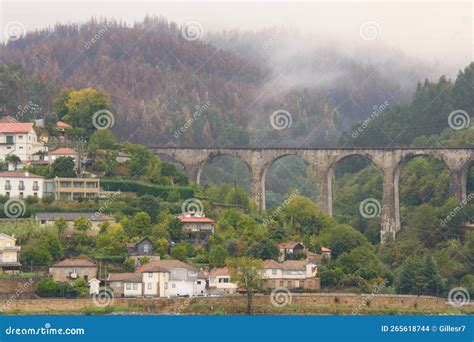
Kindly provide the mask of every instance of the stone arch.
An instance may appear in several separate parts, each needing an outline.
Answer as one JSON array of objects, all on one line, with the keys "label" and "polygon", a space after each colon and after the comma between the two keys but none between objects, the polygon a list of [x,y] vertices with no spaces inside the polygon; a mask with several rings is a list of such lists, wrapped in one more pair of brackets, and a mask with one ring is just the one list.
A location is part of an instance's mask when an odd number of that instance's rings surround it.
[{"label": "stone arch", "polygon": [[[262,178],[263,190],[265,193],[265,207],[268,207],[270,203],[276,205],[285,199],[276,194],[276,198],[268,198],[268,192],[271,187],[270,173],[274,175],[273,182],[284,186],[289,185],[297,188],[299,193],[311,197],[315,200],[316,188],[312,189],[312,184],[308,184],[306,179],[298,179],[298,176],[305,177],[307,168],[310,167],[310,163],[304,155],[296,150],[292,153],[284,152],[274,156],[264,164]],[[304,174],[301,175],[289,172],[282,165],[284,159],[289,159],[291,160],[291,163],[304,163]],[[286,182],[286,179],[290,181],[291,185]],[[277,173],[280,173],[279,178]],[[296,158],[293,161],[292,158]],[[284,191],[280,193],[286,192]]]},{"label": "stone arch", "polygon": [[[379,243],[381,224],[383,217],[382,194],[383,196],[383,170],[375,163],[372,155],[361,153],[348,153],[338,159],[330,165],[330,170],[331,192],[330,196],[333,215],[338,222],[351,225],[369,238],[372,243]],[[343,185],[349,186],[353,189],[358,188],[358,191],[352,191],[348,193],[344,192]]]},{"label": "stone arch", "polygon": [[246,159],[242,158],[240,153],[236,153],[231,150],[229,151],[223,151],[213,152],[209,153],[208,157],[201,163],[198,169],[197,178],[198,184],[200,184],[202,179],[202,175],[206,167],[210,167],[213,163],[221,158],[226,158],[230,157],[235,160],[237,160],[239,164],[245,165],[246,170],[248,171],[249,177],[249,184],[240,184],[245,188],[250,187],[250,184],[252,172],[252,167]]},{"label": "stone arch", "polygon": [[444,169],[448,171],[449,175],[449,187],[451,187],[451,170],[449,162],[444,155],[437,150],[430,150],[422,150],[408,151],[404,152],[395,167],[395,176],[394,178],[396,194],[397,201],[396,202],[396,214],[398,219],[400,219],[400,206],[403,201],[400,197],[400,183],[403,169],[407,166],[409,162],[417,158],[421,158],[426,157],[433,158],[439,162],[440,162]]}]

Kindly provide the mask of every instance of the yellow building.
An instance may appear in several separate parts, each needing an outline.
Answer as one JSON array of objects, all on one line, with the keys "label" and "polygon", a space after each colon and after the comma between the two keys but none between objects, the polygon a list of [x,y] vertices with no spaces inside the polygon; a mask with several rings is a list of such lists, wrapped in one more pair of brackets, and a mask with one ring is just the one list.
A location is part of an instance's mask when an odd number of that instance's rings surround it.
[{"label": "yellow building", "polygon": [[19,262],[19,256],[21,248],[20,246],[16,246],[16,241],[15,237],[0,233],[0,273],[19,273],[21,269],[21,265]]}]

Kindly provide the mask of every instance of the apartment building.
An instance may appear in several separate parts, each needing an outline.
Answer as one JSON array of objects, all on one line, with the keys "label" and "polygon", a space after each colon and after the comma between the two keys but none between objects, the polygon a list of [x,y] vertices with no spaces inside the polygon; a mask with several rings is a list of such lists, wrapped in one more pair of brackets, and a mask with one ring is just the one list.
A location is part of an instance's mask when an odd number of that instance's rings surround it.
[{"label": "apartment building", "polygon": [[76,200],[82,198],[94,198],[99,196],[100,190],[100,179],[96,178],[61,178],[58,177],[48,181],[48,182],[54,184],[48,189],[52,189],[54,196],[56,200]]},{"label": "apartment building", "polygon": [[44,184],[44,177],[40,176],[34,174],[29,172],[15,171],[8,171],[6,172],[0,172],[0,194],[13,198],[25,198],[29,196],[34,196],[39,198],[43,198]]}]

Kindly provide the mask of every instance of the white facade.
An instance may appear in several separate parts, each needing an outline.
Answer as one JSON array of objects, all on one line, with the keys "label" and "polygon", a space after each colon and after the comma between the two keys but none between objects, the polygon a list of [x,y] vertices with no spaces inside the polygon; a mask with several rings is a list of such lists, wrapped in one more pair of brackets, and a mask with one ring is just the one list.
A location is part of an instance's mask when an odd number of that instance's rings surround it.
[{"label": "white facade", "polygon": [[127,297],[138,297],[143,295],[142,287],[142,283],[140,282],[136,282],[124,281],[124,296]]},{"label": "white facade", "polygon": [[44,147],[43,143],[38,141],[37,134],[33,128],[33,124],[17,123],[2,123],[0,126],[0,160],[4,160],[9,155],[15,155],[19,157],[22,162],[26,162],[35,160],[34,155],[38,152],[43,151]]},{"label": "white facade", "polygon": [[0,194],[12,198],[25,198],[29,196],[35,196],[39,198],[43,198],[44,186],[44,178],[33,174],[28,172],[18,172],[4,172],[0,173]]}]

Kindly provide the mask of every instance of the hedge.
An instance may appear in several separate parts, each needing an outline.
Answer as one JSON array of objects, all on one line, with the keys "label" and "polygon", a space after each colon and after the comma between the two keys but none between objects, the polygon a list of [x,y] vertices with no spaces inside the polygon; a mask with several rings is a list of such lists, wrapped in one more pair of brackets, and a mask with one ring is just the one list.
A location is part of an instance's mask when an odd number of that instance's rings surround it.
[{"label": "hedge", "polygon": [[182,199],[190,198],[194,197],[194,189],[190,187],[182,186],[167,186],[155,185],[134,180],[116,179],[101,179],[101,186],[104,190],[109,191],[135,192],[140,196],[146,194],[161,198],[166,199],[171,191],[177,191]]}]

